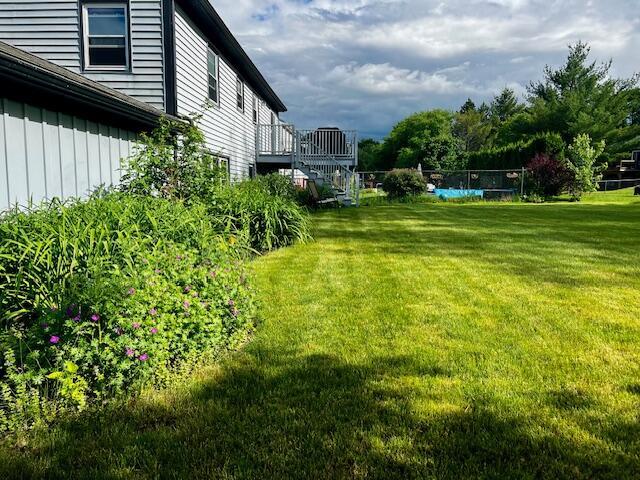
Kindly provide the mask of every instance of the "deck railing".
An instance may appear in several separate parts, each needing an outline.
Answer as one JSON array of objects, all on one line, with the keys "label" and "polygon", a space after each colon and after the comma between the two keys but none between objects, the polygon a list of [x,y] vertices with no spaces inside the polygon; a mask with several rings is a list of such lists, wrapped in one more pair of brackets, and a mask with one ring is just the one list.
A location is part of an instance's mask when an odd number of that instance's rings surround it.
[{"label": "deck railing", "polygon": [[295,152],[295,126],[287,124],[261,124],[257,126],[256,150],[258,155],[290,155]]},{"label": "deck railing", "polygon": [[300,150],[302,154],[308,157],[316,156],[321,157],[329,155],[338,160],[355,159],[357,148],[357,131],[322,128],[314,130],[297,130],[300,141]]}]

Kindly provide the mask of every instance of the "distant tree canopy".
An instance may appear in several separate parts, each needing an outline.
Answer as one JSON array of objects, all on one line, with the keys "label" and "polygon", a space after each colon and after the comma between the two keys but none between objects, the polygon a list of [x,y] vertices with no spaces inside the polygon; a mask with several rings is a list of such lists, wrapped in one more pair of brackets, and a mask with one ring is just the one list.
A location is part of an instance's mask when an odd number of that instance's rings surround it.
[{"label": "distant tree canopy", "polygon": [[397,124],[383,143],[380,150],[383,160],[382,165],[387,169],[396,168],[416,168],[419,164],[426,169],[455,169],[464,164],[463,146],[461,140],[453,134],[454,113],[443,110],[432,110],[414,114]]},{"label": "distant tree canopy", "polygon": [[495,152],[507,150],[513,146],[527,143],[543,134],[557,134],[567,147],[580,135],[587,134],[596,145],[603,141],[606,147],[599,157],[599,163],[612,162],[630,156],[630,151],[640,147],[640,93],[638,74],[624,80],[611,77],[611,62],[599,63],[589,61],[590,47],[583,42],[570,46],[566,62],[558,68],[546,67],[542,80],[529,83],[525,100],[520,102],[514,90],[507,87],[494,97],[489,104],[482,103],[479,107],[470,97],[457,112],[434,110],[416,113],[399,122],[381,144],[367,144],[361,151],[361,167],[374,164],[378,170],[389,170],[393,168],[414,168],[420,163],[424,169],[450,169],[465,168],[469,154],[477,152]]}]

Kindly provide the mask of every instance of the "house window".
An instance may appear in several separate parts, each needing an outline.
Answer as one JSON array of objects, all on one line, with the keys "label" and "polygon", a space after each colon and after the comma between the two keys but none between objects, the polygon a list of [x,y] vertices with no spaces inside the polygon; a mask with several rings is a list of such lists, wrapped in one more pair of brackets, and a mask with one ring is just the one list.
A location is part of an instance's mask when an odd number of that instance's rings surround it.
[{"label": "house window", "polygon": [[240,78],[237,78],[236,87],[237,85],[237,107],[240,111],[244,112],[244,84]]},{"label": "house window", "polygon": [[256,96],[254,94],[253,99],[253,113],[252,111],[253,117],[253,123],[256,124],[258,123],[258,101]]},{"label": "house window", "polygon": [[89,2],[83,4],[83,32],[84,64],[86,69],[109,70],[125,70],[129,68],[128,12],[127,3],[95,3]]},{"label": "house window", "polygon": [[214,103],[219,104],[219,58],[209,47],[208,52],[207,60],[208,68],[208,93],[209,99],[213,101]]},{"label": "house window", "polygon": [[228,157],[226,157],[218,156],[216,162],[218,167],[219,167],[225,172],[227,177],[227,181],[229,180],[230,176],[230,162]]}]

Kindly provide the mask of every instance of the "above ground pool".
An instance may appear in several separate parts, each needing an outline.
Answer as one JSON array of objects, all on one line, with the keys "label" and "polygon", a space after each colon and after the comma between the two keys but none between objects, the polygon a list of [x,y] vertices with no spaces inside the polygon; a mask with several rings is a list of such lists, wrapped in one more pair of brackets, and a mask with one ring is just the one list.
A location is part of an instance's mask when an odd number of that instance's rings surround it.
[{"label": "above ground pool", "polygon": [[484,198],[484,190],[468,189],[435,189],[434,192],[435,195],[443,199],[456,198],[477,197]]}]

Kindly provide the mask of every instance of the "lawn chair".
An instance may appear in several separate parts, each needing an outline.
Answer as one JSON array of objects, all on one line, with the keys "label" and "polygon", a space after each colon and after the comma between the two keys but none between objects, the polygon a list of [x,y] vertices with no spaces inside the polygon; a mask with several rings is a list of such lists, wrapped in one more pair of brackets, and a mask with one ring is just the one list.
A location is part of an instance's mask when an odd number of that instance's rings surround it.
[{"label": "lawn chair", "polygon": [[322,199],[318,191],[317,185],[314,180],[310,180],[307,182],[307,186],[311,194],[313,200],[316,205],[319,206],[329,205],[338,203],[338,198],[335,196],[324,199]]}]

